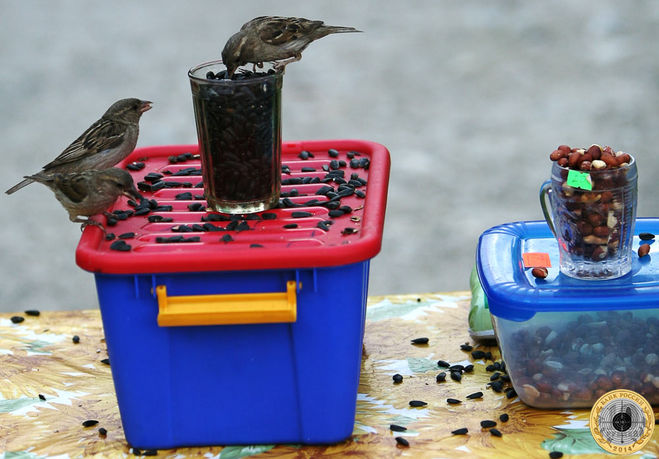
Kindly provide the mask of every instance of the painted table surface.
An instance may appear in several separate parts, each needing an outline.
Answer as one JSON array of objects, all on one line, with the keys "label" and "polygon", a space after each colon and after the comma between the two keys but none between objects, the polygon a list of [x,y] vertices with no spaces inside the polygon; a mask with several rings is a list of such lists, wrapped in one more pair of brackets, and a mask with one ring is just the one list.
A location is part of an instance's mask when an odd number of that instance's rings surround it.
[{"label": "painted table surface", "polygon": [[[322,446],[272,445],[190,448],[156,451],[159,457],[205,457],[236,458],[252,456],[268,458],[321,457],[370,457],[379,458],[403,456],[418,458],[466,457],[549,457],[549,451],[562,451],[566,457],[573,454],[581,458],[601,457],[604,452],[594,441],[588,428],[588,410],[538,410],[527,407],[516,397],[508,398],[505,393],[495,393],[486,386],[492,373],[485,370],[490,361],[474,360],[469,352],[460,349],[461,344],[470,343],[500,359],[498,348],[483,346],[470,340],[466,325],[470,298],[468,292],[369,297],[361,376],[353,436],[342,443]],[[20,314],[0,314],[0,459],[54,457],[131,457],[134,452],[124,439],[109,366],[101,362],[107,358],[99,310],[45,312],[37,317]],[[474,363],[474,373],[465,373],[461,381],[436,382],[439,359],[454,363]],[[659,457],[658,432],[636,457]],[[495,437],[479,424],[486,419],[495,420],[502,437]],[[411,339],[428,336],[428,345],[412,345]],[[428,406],[415,408],[408,405],[411,400],[424,400]],[[404,375],[403,383],[393,385],[392,376],[395,372]],[[406,432],[391,432],[391,423],[407,427]],[[403,436],[409,443],[408,448],[397,444],[395,436]],[[83,428],[82,421],[96,419],[99,425]],[[468,394],[483,391],[482,399],[465,399]],[[451,431],[466,427],[468,435],[452,435]],[[9,319],[15,315],[26,317],[22,323],[15,324]],[[463,400],[459,405],[447,404],[447,397]],[[510,416],[506,423],[498,420],[502,412]],[[100,426],[108,431],[105,437],[98,435]],[[80,336],[79,345],[72,342],[72,335]]]}]

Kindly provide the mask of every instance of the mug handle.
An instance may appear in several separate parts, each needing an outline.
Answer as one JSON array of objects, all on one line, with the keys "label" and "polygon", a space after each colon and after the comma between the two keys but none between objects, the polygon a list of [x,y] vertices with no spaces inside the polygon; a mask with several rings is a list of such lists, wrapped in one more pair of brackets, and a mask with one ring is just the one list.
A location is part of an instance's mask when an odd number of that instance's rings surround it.
[{"label": "mug handle", "polygon": [[539,196],[540,202],[545,219],[552,233],[556,236],[556,233],[550,208],[551,206],[551,192],[552,194],[551,185],[551,180],[547,180],[542,184],[540,189]]}]

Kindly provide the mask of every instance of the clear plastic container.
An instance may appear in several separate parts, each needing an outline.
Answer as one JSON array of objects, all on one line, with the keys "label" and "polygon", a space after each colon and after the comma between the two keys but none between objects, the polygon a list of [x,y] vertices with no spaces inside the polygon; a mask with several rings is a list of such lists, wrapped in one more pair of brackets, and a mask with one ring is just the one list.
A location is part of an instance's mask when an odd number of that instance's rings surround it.
[{"label": "clear plastic container", "polygon": [[[478,276],[488,301],[496,336],[512,383],[521,400],[528,405],[541,408],[565,408],[590,407],[602,394],[614,389],[628,389],[640,393],[652,404],[659,403],[659,352],[656,345],[659,340],[659,260],[653,260],[652,256],[632,257],[631,271],[623,277],[597,282],[574,279],[558,270],[558,244],[546,222],[514,222],[492,228],[481,235],[477,253]],[[548,253],[551,264],[546,279],[536,279],[522,261],[522,253]],[[636,222],[636,232],[659,233],[659,219],[639,218]],[[634,236],[632,246],[637,248],[642,241]]]}]

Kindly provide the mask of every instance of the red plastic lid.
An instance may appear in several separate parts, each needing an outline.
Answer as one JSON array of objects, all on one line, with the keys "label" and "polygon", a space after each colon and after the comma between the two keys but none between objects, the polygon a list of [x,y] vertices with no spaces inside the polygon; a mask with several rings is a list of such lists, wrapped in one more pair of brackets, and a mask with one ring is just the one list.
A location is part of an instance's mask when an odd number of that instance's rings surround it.
[{"label": "red plastic lid", "polygon": [[[76,251],[76,262],[83,269],[97,273],[120,274],[301,268],[336,266],[363,261],[376,255],[380,251],[385,212],[390,162],[388,149],[378,143],[357,140],[284,142],[282,148],[282,207],[254,214],[233,217],[205,211],[197,145],[147,147],[138,149],[116,167],[129,169],[144,198],[156,200],[159,207],[143,215],[121,215],[121,211],[134,211],[127,198],[121,197],[110,210],[123,219],[111,227],[103,216],[95,216],[116,238],[107,241],[100,229],[94,226],[86,226]],[[341,181],[328,181],[328,171],[337,168],[345,171],[343,179],[347,182],[353,177],[354,193],[340,198],[340,206],[349,212],[337,216],[322,204],[330,200],[325,194],[315,194],[324,187],[331,187],[337,191]],[[170,184],[155,191],[145,191],[151,182],[143,180],[148,173],[163,174],[159,181]],[[303,150],[312,154],[308,159],[301,159]],[[126,251],[111,249],[122,245]]]}]

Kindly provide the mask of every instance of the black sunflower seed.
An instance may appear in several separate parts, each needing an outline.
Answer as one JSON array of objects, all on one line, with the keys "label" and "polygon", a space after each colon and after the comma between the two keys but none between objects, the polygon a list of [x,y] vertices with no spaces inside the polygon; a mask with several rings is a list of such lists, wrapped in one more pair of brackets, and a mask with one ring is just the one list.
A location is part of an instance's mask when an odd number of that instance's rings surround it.
[{"label": "black sunflower seed", "polygon": [[499,418],[501,422],[507,422],[509,419],[509,415],[505,413],[504,413],[500,415]]},{"label": "black sunflower seed", "polygon": [[347,227],[341,231],[342,234],[347,235],[354,234],[358,232],[357,228]]},{"label": "black sunflower seed", "polygon": [[304,218],[313,216],[313,214],[312,212],[302,211],[295,211],[291,213],[291,217],[294,218]]},{"label": "black sunflower seed", "polygon": [[154,449],[149,449],[151,450],[146,450],[142,451],[142,455],[145,456],[157,456],[158,452],[158,451]]},{"label": "black sunflower seed", "polygon": [[133,232],[125,232],[127,233],[123,233],[118,236],[119,239],[130,239],[135,237],[135,233]]},{"label": "black sunflower seed", "polygon": [[138,171],[144,169],[145,165],[145,163],[143,162],[133,162],[126,165],[126,169],[133,171]]},{"label": "black sunflower seed", "polygon": [[80,341],[80,337],[78,335],[74,335],[72,338],[72,342],[75,344],[78,344]]},{"label": "black sunflower seed", "polygon": [[452,371],[450,373],[451,379],[456,380],[454,381],[460,382],[462,378],[462,374],[460,372]]},{"label": "black sunflower seed", "polygon": [[639,234],[639,238],[642,240],[651,240],[655,238],[655,235],[652,233],[646,232],[644,232]]},{"label": "black sunflower seed", "polygon": [[261,244],[255,243],[253,243],[248,247],[253,248],[262,248],[265,247]]},{"label": "black sunflower seed", "polygon": [[471,354],[474,359],[483,359],[486,355],[484,351],[480,350],[475,350],[477,351],[472,351]]},{"label": "black sunflower seed", "polygon": [[143,180],[147,182],[152,182],[150,183],[156,182],[162,179],[163,178],[163,174],[158,173],[154,172],[149,172],[144,176]]},{"label": "black sunflower seed", "polygon": [[418,400],[412,400],[410,401],[409,402],[409,406],[414,407],[422,407],[427,405],[427,402],[422,401]]},{"label": "black sunflower seed", "polygon": [[552,451],[549,453],[549,457],[552,459],[559,459],[563,457],[563,452],[559,451]]},{"label": "black sunflower seed", "polygon": [[473,372],[474,368],[474,365],[470,364],[465,366],[463,371],[466,373],[470,373]]},{"label": "black sunflower seed", "polygon": [[150,191],[153,192],[160,190],[166,187],[168,182],[160,181],[152,184],[151,187]]},{"label": "black sunflower seed", "polygon": [[407,431],[407,429],[406,427],[394,424],[392,424],[390,425],[390,429],[391,431],[400,432]]},{"label": "black sunflower seed", "polygon": [[107,365],[111,365],[110,364],[109,358],[104,358],[106,359],[102,359],[100,362]]},{"label": "black sunflower seed", "polygon": [[478,399],[483,397],[483,392],[478,391],[478,392],[473,393],[466,396],[467,399]]},{"label": "black sunflower seed", "polygon": [[193,198],[193,196],[191,192],[185,192],[177,194],[175,196],[176,201],[177,200],[192,200]]},{"label": "black sunflower seed", "polygon": [[487,360],[493,360],[493,356],[491,352],[489,351],[485,353],[484,358]]},{"label": "black sunflower seed", "polygon": [[364,198],[366,197],[366,193],[364,191],[360,190],[355,190],[355,195],[359,197],[360,198]]},{"label": "black sunflower seed", "polygon": [[152,210],[147,207],[141,207],[136,209],[134,213],[135,216],[140,216],[145,215],[151,212],[151,211]]},{"label": "black sunflower seed", "polygon": [[305,160],[310,159],[308,158],[313,158],[314,156],[311,152],[304,150],[298,154],[298,156],[299,158]]},{"label": "black sunflower seed", "polygon": [[497,429],[496,428],[492,428],[491,430],[490,428],[490,434],[497,437],[502,437],[502,433]]},{"label": "black sunflower seed", "polygon": [[495,371],[495,368],[493,364],[491,364],[486,366],[486,371],[491,372]]},{"label": "black sunflower seed", "polygon": [[17,324],[22,322],[25,320],[24,317],[18,316],[12,316],[10,319],[12,323]]},{"label": "black sunflower seed", "polygon": [[110,241],[116,238],[116,235],[113,233],[106,233],[105,235],[105,239],[106,241]]},{"label": "black sunflower seed", "polygon": [[416,338],[411,340],[411,344],[416,344],[414,345],[421,344],[428,344],[429,340],[429,338],[425,337],[419,337],[421,338]]},{"label": "black sunflower seed", "polygon": [[293,229],[298,227],[298,224],[294,223],[289,223],[291,224],[287,224],[283,225],[283,228],[288,229]]},{"label": "black sunflower seed", "polygon": [[507,398],[509,399],[513,398],[518,395],[517,394],[514,388],[510,388],[505,391],[505,393]]},{"label": "black sunflower seed", "polygon": [[118,221],[116,218],[112,217],[106,217],[106,226],[116,226],[116,225]]},{"label": "black sunflower seed", "polygon": [[457,429],[451,432],[454,435],[464,435],[468,433],[468,429],[466,427],[464,428]]},{"label": "black sunflower seed", "polygon": [[490,381],[496,381],[494,380],[500,379],[499,378],[501,374],[498,372],[496,372],[490,376]]},{"label": "black sunflower seed", "polygon": [[100,422],[97,420],[87,420],[82,422],[82,426],[85,427],[89,427],[97,425]]},{"label": "black sunflower seed", "polygon": [[107,429],[106,429],[102,427],[98,429],[98,431],[100,436],[105,437],[107,434]]},{"label": "black sunflower seed", "polygon": [[447,368],[449,368],[451,364],[443,360],[438,360],[437,363],[438,367]]},{"label": "black sunflower seed", "polygon": [[227,243],[233,241],[233,239],[230,234],[224,234],[220,240],[221,241]]},{"label": "black sunflower seed", "polygon": [[337,209],[335,210],[331,210],[328,212],[328,216],[332,218],[335,218],[340,217],[344,215],[344,211],[340,210],[341,209]]},{"label": "black sunflower seed", "polygon": [[169,205],[159,205],[152,211],[161,212],[169,212],[173,210],[173,206]]},{"label": "black sunflower seed", "polygon": [[460,404],[461,402],[461,400],[452,398],[447,398],[447,403],[450,404]]},{"label": "black sunflower seed", "polygon": [[302,167],[301,170],[301,172],[314,172],[317,170],[313,167]]},{"label": "black sunflower seed", "polygon": [[324,231],[329,231],[331,223],[330,221],[322,221],[317,224],[317,227],[323,230]]},{"label": "black sunflower seed", "polygon": [[203,211],[205,206],[201,203],[196,202],[191,204],[190,204],[187,206],[190,211],[195,212]]},{"label": "black sunflower seed", "polygon": [[260,215],[263,219],[264,220],[272,220],[277,218],[277,214],[273,213],[264,213]]},{"label": "black sunflower seed", "polygon": [[503,381],[499,380],[489,383],[489,384],[492,389],[493,390],[498,393],[501,393],[503,389]]},{"label": "black sunflower seed", "polygon": [[473,350],[473,346],[470,345],[466,343],[460,346],[461,350],[471,352]]},{"label": "black sunflower seed", "polygon": [[329,149],[328,151],[328,155],[333,158],[335,158],[339,156],[339,152],[335,149]]},{"label": "black sunflower seed", "polygon": [[403,380],[403,376],[399,374],[394,374],[392,377],[393,380],[395,384],[401,383]]},{"label": "black sunflower seed", "polygon": [[491,420],[484,420],[480,422],[481,427],[484,428],[489,428],[494,427],[498,424],[495,421]]},{"label": "black sunflower seed", "polygon": [[110,246],[111,250],[127,252],[131,250],[131,246],[128,244],[123,240],[118,240],[113,242]]},{"label": "black sunflower seed", "polygon": [[38,396],[40,400],[45,401],[46,399],[46,397],[42,394],[38,394]]},{"label": "black sunflower seed", "polygon": [[40,316],[40,311],[38,310],[27,310],[25,311],[24,311],[26,315],[31,316]]},{"label": "black sunflower seed", "polygon": [[446,379],[446,372],[440,372],[436,377],[436,382],[444,382]]},{"label": "black sunflower seed", "polygon": [[449,367],[449,370],[452,371],[463,372],[464,368],[464,366],[459,364],[454,364]]},{"label": "black sunflower seed", "polygon": [[397,444],[405,447],[409,447],[409,442],[405,438],[398,436],[399,437],[395,437]]},{"label": "black sunflower seed", "polygon": [[340,168],[340,164],[338,160],[331,160],[329,166],[331,170],[337,170]]}]

